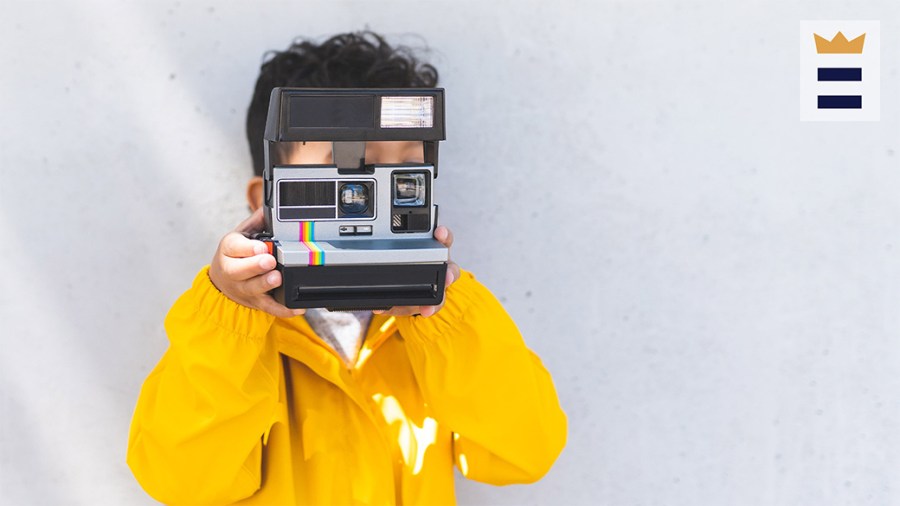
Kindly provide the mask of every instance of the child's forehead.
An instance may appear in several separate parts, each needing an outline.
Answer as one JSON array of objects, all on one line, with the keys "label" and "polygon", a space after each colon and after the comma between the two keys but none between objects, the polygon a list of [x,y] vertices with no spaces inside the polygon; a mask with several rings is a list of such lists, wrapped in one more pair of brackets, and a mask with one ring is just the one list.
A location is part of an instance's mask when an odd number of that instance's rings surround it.
[{"label": "child's forehead", "polygon": [[[396,161],[410,161],[410,159],[421,159],[424,153],[422,141],[375,141],[366,143],[366,157],[374,162],[389,163]],[[282,154],[285,163],[289,164],[308,163],[317,163],[321,161],[330,159],[332,155],[332,142],[315,142],[286,142],[281,144]]]}]

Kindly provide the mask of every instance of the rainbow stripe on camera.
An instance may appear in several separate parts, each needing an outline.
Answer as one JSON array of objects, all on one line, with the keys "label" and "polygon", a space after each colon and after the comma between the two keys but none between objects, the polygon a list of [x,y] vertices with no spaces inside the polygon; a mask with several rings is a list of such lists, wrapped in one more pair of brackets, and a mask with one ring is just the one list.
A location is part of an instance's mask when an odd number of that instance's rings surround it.
[{"label": "rainbow stripe on camera", "polygon": [[309,250],[309,256],[308,265],[315,266],[320,266],[325,264],[325,256],[324,252],[315,242],[315,222],[300,222],[300,235],[299,239]]}]

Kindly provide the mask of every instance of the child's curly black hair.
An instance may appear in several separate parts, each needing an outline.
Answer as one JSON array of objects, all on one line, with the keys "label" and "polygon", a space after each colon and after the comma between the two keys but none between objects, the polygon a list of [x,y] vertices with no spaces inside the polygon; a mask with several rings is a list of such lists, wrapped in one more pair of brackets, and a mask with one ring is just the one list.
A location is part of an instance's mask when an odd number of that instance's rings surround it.
[{"label": "child's curly black hair", "polygon": [[295,41],[284,51],[271,51],[266,54],[247,114],[246,131],[256,175],[262,175],[264,165],[263,138],[270,94],[273,87],[366,87],[381,88],[434,87],[438,81],[438,72],[432,65],[420,62],[410,48],[402,46],[393,47],[381,36],[369,30],[336,35],[319,44],[304,39]]}]

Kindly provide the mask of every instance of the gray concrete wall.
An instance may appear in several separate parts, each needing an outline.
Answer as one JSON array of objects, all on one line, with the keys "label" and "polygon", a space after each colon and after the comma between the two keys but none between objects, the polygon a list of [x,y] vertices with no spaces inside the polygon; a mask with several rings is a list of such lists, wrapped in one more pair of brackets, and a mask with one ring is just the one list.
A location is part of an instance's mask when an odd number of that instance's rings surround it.
[{"label": "gray concrete wall", "polygon": [[[900,504],[900,206],[898,62],[900,4],[893,2],[532,1],[248,2],[4,2],[0,6],[0,373],[0,504],[150,504],[124,464],[128,422],[141,382],[167,346],[161,323],[169,306],[211,256],[219,237],[246,215],[242,187],[250,171],[242,121],[262,52],[282,48],[296,35],[320,36],[367,26],[411,44],[424,34],[447,89],[448,141],[442,146],[441,217],[457,234],[453,257],[496,292],[553,375],[570,422],[569,445],[550,474],[536,485],[497,488],[459,481],[462,504],[757,505],[761,504]],[[881,19],[882,36],[882,120],[874,123],[800,123],[798,21],[805,19]]]}]

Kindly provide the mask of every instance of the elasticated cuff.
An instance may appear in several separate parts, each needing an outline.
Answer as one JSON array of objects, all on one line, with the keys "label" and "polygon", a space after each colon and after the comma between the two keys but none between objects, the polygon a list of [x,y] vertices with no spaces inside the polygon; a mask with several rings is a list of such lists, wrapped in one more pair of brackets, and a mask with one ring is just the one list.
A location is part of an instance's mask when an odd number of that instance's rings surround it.
[{"label": "elasticated cuff", "polygon": [[481,283],[477,281],[472,273],[463,270],[460,274],[460,278],[447,288],[444,306],[435,314],[427,318],[421,316],[397,317],[398,328],[403,336],[416,336],[427,341],[438,340],[452,328],[457,328],[473,314],[486,307],[497,303],[495,298]]},{"label": "elasticated cuff", "polygon": [[238,336],[258,341],[264,340],[269,329],[274,321],[275,317],[263,311],[245,306],[233,301],[216,288],[208,276],[209,266],[207,265],[198,273],[193,282],[192,287],[183,297],[187,298],[186,302],[191,304],[196,318],[205,318],[211,323]]}]

